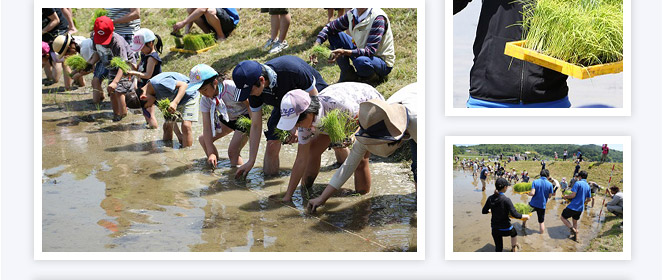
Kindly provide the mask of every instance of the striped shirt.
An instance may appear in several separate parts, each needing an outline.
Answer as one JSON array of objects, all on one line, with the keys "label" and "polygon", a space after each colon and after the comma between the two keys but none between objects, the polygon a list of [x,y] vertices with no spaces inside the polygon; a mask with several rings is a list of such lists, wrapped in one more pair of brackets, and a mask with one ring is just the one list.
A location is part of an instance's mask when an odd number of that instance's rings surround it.
[{"label": "striped shirt", "polygon": [[[379,44],[382,40],[382,38],[386,29],[386,20],[384,16],[377,16],[370,29],[365,48],[352,50],[352,57],[363,56],[374,56]],[[327,24],[320,32],[317,36],[317,41],[320,45],[327,40],[329,34],[334,35],[349,29],[349,19],[347,13],[341,17]]]},{"label": "striped shirt", "polygon": [[[133,35],[136,31],[140,29],[140,17],[127,23],[114,24],[114,32],[124,36],[125,35]],[[123,17],[131,12],[131,8],[105,8],[108,12],[107,16],[113,20],[115,20]]]}]

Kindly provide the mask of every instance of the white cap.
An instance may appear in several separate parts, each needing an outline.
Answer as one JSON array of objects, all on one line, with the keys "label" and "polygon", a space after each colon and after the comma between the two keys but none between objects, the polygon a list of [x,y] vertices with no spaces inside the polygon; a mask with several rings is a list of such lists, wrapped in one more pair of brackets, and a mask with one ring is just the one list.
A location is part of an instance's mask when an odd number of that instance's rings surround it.
[{"label": "white cap", "polygon": [[94,53],[93,46],[93,40],[88,38],[88,39],[83,40],[80,44],[80,53],[83,58],[87,61],[90,61]]},{"label": "white cap", "polygon": [[280,112],[281,116],[279,121],[276,127],[281,130],[289,130],[293,129],[296,124],[300,114],[304,112],[310,105],[311,99],[308,93],[300,89],[292,90],[285,94],[281,101]]},{"label": "white cap", "polygon": [[137,31],[134,34],[130,48],[132,51],[136,52],[140,51],[145,44],[149,42],[154,41],[156,37],[154,33],[150,30],[145,28],[142,28]]}]

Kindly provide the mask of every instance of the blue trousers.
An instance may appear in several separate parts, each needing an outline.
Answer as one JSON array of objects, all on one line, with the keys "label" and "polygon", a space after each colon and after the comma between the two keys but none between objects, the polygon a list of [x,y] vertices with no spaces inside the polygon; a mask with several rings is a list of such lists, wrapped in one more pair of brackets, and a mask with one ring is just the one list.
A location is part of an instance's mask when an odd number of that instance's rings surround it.
[{"label": "blue trousers", "polygon": [[[376,56],[371,57],[365,56],[354,57],[342,56],[337,59],[337,64],[342,72],[352,72],[353,68],[350,64],[350,60],[352,60],[352,65],[354,65],[354,69],[358,77],[366,78],[376,74],[382,77],[386,76],[391,72],[392,68],[387,66],[384,60]],[[352,37],[342,32],[334,35],[329,34],[328,39],[332,50],[339,49],[348,49],[353,50],[357,47],[353,44]]]}]

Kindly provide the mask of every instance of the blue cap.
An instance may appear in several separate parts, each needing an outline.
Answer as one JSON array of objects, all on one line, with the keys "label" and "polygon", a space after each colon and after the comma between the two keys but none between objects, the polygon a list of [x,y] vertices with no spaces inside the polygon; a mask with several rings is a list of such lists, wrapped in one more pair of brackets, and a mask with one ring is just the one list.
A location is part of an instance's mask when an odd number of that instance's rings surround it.
[{"label": "blue cap", "polygon": [[208,79],[218,75],[218,74],[213,68],[208,65],[204,64],[199,64],[195,66],[190,70],[189,81],[187,89],[188,92],[197,91],[202,85],[204,81]]},{"label": "blue cap", "polygon": [[262,66],[257,61],[246,60],[239,63],[234,69],[232,74],[232,78],[236,86],[239,93],[236,101],[242,101],[247,100],[249,96],[252,88],[257,82],[262,73]]}]

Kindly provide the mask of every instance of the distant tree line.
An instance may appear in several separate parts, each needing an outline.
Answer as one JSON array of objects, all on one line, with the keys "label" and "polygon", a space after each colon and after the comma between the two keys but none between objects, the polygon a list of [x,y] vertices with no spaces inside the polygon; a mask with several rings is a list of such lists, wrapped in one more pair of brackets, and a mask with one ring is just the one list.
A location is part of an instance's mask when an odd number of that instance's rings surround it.
[{"label": "distant tree line", "polygon": [[[505,156],[512,156],[515,154],[523,154],[526,152],[538,153],[538,156],[543,156],[544,159],[553,159],[556,151],[558,154],[558,158],[561,159],[565,148],[568,153],[568,158],[573,158],[573,154],[580,148],[584,160],[593,161],[599,161],[602,153],[602,147],[598,145],[549,144],[483,144],[472,146],[458,146],[454,145],[453,151],[454,155],[462,155],[466,154],[499,156],[501,154]],[[619,162],[623,162],[623,152],[611,148],[608,155],[608,161]],[[470,153],[466,152],[470,149]]]}]

